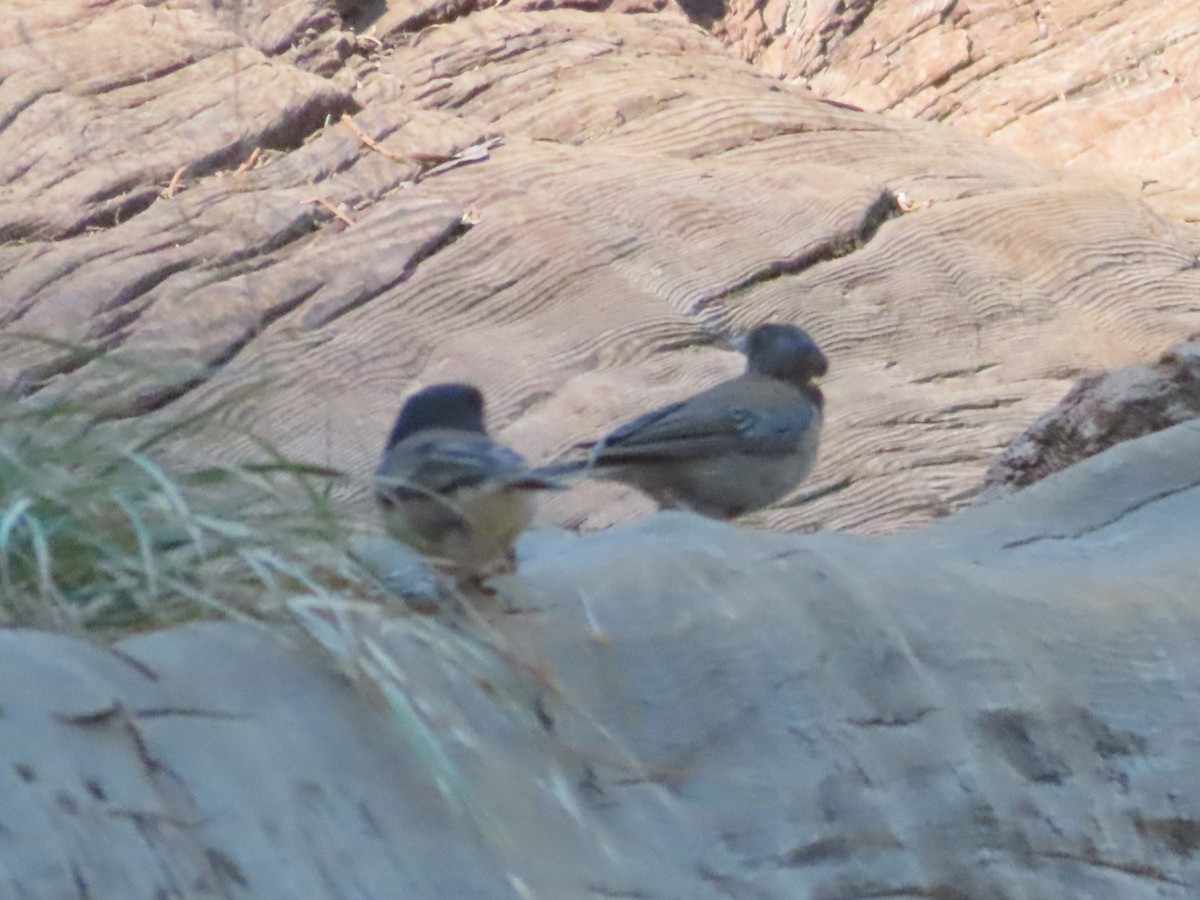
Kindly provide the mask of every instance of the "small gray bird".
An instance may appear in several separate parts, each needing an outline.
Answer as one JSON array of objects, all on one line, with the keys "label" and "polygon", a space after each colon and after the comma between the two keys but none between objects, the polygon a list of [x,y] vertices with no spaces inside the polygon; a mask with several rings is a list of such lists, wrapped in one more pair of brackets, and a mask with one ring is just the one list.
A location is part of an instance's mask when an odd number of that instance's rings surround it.
[{"label": "small gray bird", "polygon": [[503,562],[511,564],[515,542],[534,518],[534,492],[559,487],[554,481],[530,471],[522,455],[488,437],[484,424],[484,399],[473,385],[452,383],[429,386],[410,397],[403,406],[386,443],[383,457],[376,473],[376,493],[389,534],[435,560],[469,575],[483,575]]},{"label": "small gray bird", "polygon": [[811,380],[827,373],[827,359],[805,330],[789,324],[762,324],[750,330],[741,346],[747,357],[746,373],[691,397],[639,417],[592,444],[578,445],[592,450],[587,460],[547,466],[542,473],[560,475],[578,471],[597,477],[621,481],[642,490],[664,508],[685,508],[713,518],[730,519],[770,505],[794,489],[808,474],[816,461],[823,418],[823,394]]}]

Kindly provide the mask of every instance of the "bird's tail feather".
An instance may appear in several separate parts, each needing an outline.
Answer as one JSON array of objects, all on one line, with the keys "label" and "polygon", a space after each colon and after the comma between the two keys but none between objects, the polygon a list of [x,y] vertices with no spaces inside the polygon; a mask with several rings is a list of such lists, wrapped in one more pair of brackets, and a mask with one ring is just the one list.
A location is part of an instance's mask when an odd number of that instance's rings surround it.
[{"label": "bird's tail feather", "polygon": [[530,469],[530,475],[553,483],[565,478],[578,477],[585,475],[590,465],[590,460],[584,458],[583,460],[561,461]]},{"label": "bird's tail feather", "polygon": [[527,473],[505,483],[507,487],[523,490],[563,490],[567,487],[559,478],[539,470],[531,470]]}]

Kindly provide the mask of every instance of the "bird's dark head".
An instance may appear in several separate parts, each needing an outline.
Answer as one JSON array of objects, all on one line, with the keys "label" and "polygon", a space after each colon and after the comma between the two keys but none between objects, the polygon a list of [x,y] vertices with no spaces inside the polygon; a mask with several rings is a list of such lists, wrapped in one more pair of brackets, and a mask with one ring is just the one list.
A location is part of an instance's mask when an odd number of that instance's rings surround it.
[{"label": "bird's dark head", "polygon": [[484,401],[481,392],[473,385],[458,383],[430,385],[408,398],[401,410],[384,449],[390,449],[402,440],[416,433],[434,428],[449,428],[481,433],[485,433],[484,418]]},{"label": "bird's dark head", "polygon": [[769,323],[756,326],[745,336],[742,348],[747,357],[747,371],[798,384],[803,384],[826,373],[828,368],[827,358],[806,331],[794,325],[777,323]]}]

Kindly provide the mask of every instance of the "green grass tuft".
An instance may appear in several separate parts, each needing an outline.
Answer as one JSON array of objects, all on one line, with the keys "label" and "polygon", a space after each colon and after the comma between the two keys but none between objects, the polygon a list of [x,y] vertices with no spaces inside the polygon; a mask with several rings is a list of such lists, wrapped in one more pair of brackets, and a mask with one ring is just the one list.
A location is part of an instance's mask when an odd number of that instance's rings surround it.
[{"label": "green grass tuft", "polygon": [[[58,630],[107,642],[138,632],[201,619],[221,618],[253,623],[281,639],[307,648],[321,663],[344,675],[387,717],[451,810],[499,855],[518,855],[510,834],[492,810],[492,795],[481,788],[479,771],[492,772],[487,744],[459,704],[492,706],[538,740],[543,733],[532,697],[541,689],[519,666],[509,671],[509,654],[499,634],[466,622],[410,613],[389,589],[391,574],[355,553],[369,524],[348,519],[332,497],[348,476],[286,457],[267,442],[257,439],[258,459],[234,465],[198,465],[177,459],[190,436],[203,435],[202,446],[220,446],[222,411],[171,416],[169,408],[150,415],[111,419],[115,405],[102,393],[84,400],[49,402],[0,396],[0,624]],[[136,375],[152,386],[160,373],[137,371],[124,361],[119,390],[137,389]],[[515,783],[508,773],[483,781],[503,786]],[[543,790],[536,781],[523,787],[532,793]]]},{"label": "green grass tuft", "polygon": [[87,409],[68,404],[42,404],[5,398],[0,399],[0,622],[114,636],[208,616],[255,620],[286,619],[285,602],[297,593],[322,595],[332,588],[364,597],[379,592],[375,577],[356,564],[347,547],[353,528],[339,513],[330,495],[338,473],[287,459],[262,441],[262,459],[250,464],[194,468],[168,464],[154,454],[159,444],[206,425],[203,417],[151,426],[137,419],[105,423]]}]

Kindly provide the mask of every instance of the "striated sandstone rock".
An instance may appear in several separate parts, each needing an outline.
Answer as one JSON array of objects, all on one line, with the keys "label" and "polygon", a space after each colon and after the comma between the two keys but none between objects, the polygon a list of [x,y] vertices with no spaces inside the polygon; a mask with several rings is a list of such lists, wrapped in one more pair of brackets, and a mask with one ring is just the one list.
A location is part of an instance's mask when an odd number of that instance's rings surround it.
[{"label": "striated sandstone rock", "polygon": [[1156,210],[1191,221],[1200,220],[1200,65],[1200,21],[1192,0],[1062,0],[1048,4],[1006,0],[978,3],[865,0],[813,3],[782,0],[731,0],[724,18],[714,28],[735,51],[777,77],[808,84],[816,95],[899,116],[948,123],[1030,158],[1124,185],[1124,190],[1143,196]]},{"label": "striated sandstone rock", "polygon": [[[21,4],[4,10],[13,25],[0,94],[12,121],[0,135],[8,242],[0,247],[0,321],[8,334],[47,334],[153,362],[137,379],[73,349],[5,339],[0,380],[23,393],[72,397],[103,390],[112,416],[218,409],[228,431],[187,453],[237,458],[259,453],[248,427],[289,453],[365,476],[403,394],[429,381],[462,378],[485,384],[497,433],[540,462],[640,411],[718,381],[741,363],[722,343],[755,322],[779,317],[804,323],[830,353],[829,412],[822,462],[798,496],[755,520],[778,529],[851,528],[878,534],[930,520],[968,501],[991,458],[1085,372],[1131,364],[1200,328],[1200,233],[1105,185],[1034,165],[962,132],[827,104],[736,59],[674,8],[401,3],[380,7],[261,1],[232,12],[198,2],[148,10],[139,4]],[[588,485],[548,505],[544,521],[589,528],[631,519],[649,510],[641,496]],[[350,30],[356,41],[310,65],[296,56]]]},{"label": "striated sandstone rock", "polygon": [[[133,3],[94,4],[65,0],[55,3],[18,3],[6,6],[3,15],[9,27],[0,30],[0,105],[6,118],[0,141],[0,240],[30,255],[48,243],[93,229],[109,229],[133,218],[153,204],[176,175],[190,182],[242,162],[255,148],[295,147],[327,117],[354,108],[349,91],[245,45],[239,35],[223,28],[202,10],[170,5],[152,9]],[[161,246],[147,241],[134,250],[144,254]],[[6,303],[20,305],[22,297],[9,294]],[[4,321],[13,319],[11,308],[4,310]]]}]

